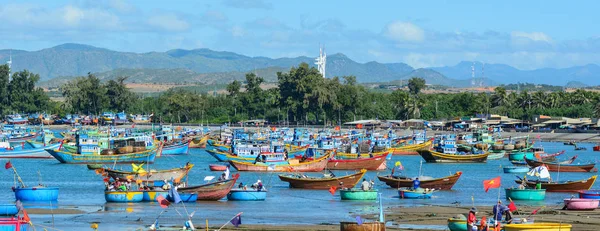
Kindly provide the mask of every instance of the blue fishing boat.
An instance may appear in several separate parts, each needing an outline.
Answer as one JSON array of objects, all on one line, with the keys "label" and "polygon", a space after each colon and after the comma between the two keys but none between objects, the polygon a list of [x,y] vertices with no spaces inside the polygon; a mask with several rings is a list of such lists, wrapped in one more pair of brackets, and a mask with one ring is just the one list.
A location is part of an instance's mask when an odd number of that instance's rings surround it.
[{"label": "blue fishing boat", "polygon": [[525,173],[529,171],[529,167],[525,166],[505,166],[507,167],[503,167],[504,174],[505,173]]},{"label": "blue fishing boat", "polygon": [[433,191],[432,189],[431,191],[420,189],[415,190],[405,189],[399,189],[398,192],[400,198],[403,199],[429,199],[432,197]]},{"label": "blue fishing boat", "polygon": [[0,231],[17,231],[15,230],[21,231],[25,231],[32,230],[28,221],[27,221],[22,217],[11,217],[9,218],[0,218]]},{"label": "blue fishing boat", "polygon": [[6,118],[6,122],[9,124],[26,124],[28,122],[27,118],[22,117],[20,114],[15,114],[11,115],[7,115]]},{"label": "blue fishing boat", "polygon": [[579,198],[588,199],[599,199],[600,201],[600,190],[582,190],[584,191],[579,191]]},{"label": "blue fishing boat", "polygon": [[159,196],[163,196],[165,199],[168,195],[168,192],[166,191],[142,191],[143,193],[143,197],[142,201],[152,202],[156,202],[158,197]]},{"label": "blue fishing boat", "polygon": [[17,214],[18,213],[18,209],[15,204],[0,204],[0,216],[13,216]]},{"label": "blue fishing boat", "polygon": [[189,146],[190,141],[188,140],[189,141],[178,142],[171,144],[170,144],[163,146],[161,155],[175,155],[188,154]]},{"label": "blue fishing boat", "polygon": [[265,190],[260,190],[260,191],[249,189],[246,190],[242,189],[232,189],[227,195],[227,199],[233,201],[263,201],[265,200],[267,195],[267,191]]},{"label": "blue fishing boat", "polygon": [[129,120],[126,113],[124,112],[120,112],[116,114],[114,118],[114,124],[120,125],[125,124],[129,122]]},{"label": "blue fishing boat", "polygon": [[50,148],[57,148],[61,145],[58,143],[52,144],[46,147],[38,148],[27,149],[19,148],[15,148],[8,146],[8,142],[0,142],[0,158],[53,158],[45,149]]},{"label": "blue fishing boat", "polygon": [[105,191],[105,198],[106,202],[126,203],[133,202],[139,202],[143,201],[143,192],[141,191]]},{"label": "blue fishing boat", "polygon": [[509,153],[509,160],[512,161],[523,161],[525,158],[530,159],[535,159],[534,152],[530,151],[517,151],[519,152],[515,152]]},{"label": "blue fishing boat", "polygon": [[[178,193],[182,202],[195,202],[198,200],[198,196],[197,193],[189,193],[182,192]],[[167,195],[166,199],[172,202],[174,201],[172,197],[168,196]]]},{"label": "blue fishing boat", "polygon": [[59,192],[59,187],[18,187],[13,190],[14,191],[16,200],[27,201],[57,201]]},{"label": "blue fishing boat", "polygon": [[114,163],[153,163],[156,157],[157,152],[158,148],[153,148],[153,149],[140,152],[129,153],[125,154],[106,155],[90,154],[79,154],[67,151],[56,149],[45,149],[61,163],[80,164]]}]

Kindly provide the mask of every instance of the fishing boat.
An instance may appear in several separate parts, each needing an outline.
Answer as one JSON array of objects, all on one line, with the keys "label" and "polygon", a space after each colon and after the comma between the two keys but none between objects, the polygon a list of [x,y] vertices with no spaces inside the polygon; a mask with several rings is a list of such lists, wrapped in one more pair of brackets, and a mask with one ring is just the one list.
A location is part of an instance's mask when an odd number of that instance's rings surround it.
[{"label": "fishing boat", "polygon": [[504,225],[504,231],[571,231],[572,226],[571,224],[561,223],[533,223],[529,224],[508,224]]},{"label": "fishing boat", "polygon": [[344,176],[336,177],[338,176],[320,177],[311,177],[303,175],[293,174],[285,174],[279,175],[280,181],[288,182],[291,188],[316,189],[329,189],[332,187],[341,187],[352,188],[359,183],[360,179],[368,172],[364,169],[356,173]]},{"label": "fishing boat", "polygon": [[596,199],[576,198],[567,198],[569,199],[564,199],[565,208],[568,210],[595,210],[599,205],[600,201]]},{"label": "fishing boat", "polygon": [[489,160],[493,160],[502,159],[505,155],[506,152],[503,150],[494,150],[490,152],[487,158]]},{"label": "fishing boat", "polygon": [[162,151],[161,155],[173,155],[188,154],[190,141],[188,140],[186,141],[176,142],[168,144],[163,145]]},{"label": "fishing boat", "polygon": [[379,156],[375,156],[371,158],[347,159],[330,159],[327,164],[327,168],[331,170],[357,170],[361,169],[374,170],[378,170],[382,164],[386,161],[387,153]]},{"label": "fishing boat", "polygon": [[426,162],[433,163],[486,163],[489,153],[477,154],[446,154],[426,149],[422,149],[417,151],[423,158]]},{"label": "fishing boat", "polygon": [[416,190],[405,188],[403,189],[399,189],[398,192],[400,198],[403,199],[429,199],[431,198],[434,191],[435,190],[425,190],[421,188]]},{"label": "fishing boat", "polygon": [[0,216],[13,216],[17,214],[18,214],[19,211],[16,205],[14,204],[0,204]]},{"label": "fishing boat", "polygon": [[227,167],[226,165],[210,164],[209,163],[209,167],[210,171],[224,171],[228,168]]},{"label": "fishing boat", "polygon": [[116,113],[114,119],[114,124],[117,125],[122,125],[128,123],[129,121],[125,112],[118,112],[120,113]]},{"label": "fishing boat", "polygon": [[24,218],[22,217],[11,217],[7,218],[0,218],[0,230],[5,231],[26,231],[31,230],[30,227],[30,222]]},{"label": "fishing boat", "polygon": [[0,142],[0,158],[54,158],[45,150],[49,148],[55,149],[59,147],[61,143],[52,144],[46,147],[27,149],[20,149],[16,150],[10,146],[9,142]]},{"label": "fishing boat", "polygon": [[594,169],[595,165],[595,163],[585,164],[565,164],[549,162],[544,162],[535,160],[527,159],[526,160],[527,164],[532,167],[535,167],[545,165],[548,169],[549,171],[556,172],[560,171],[561,172],[590,172]]},{"label": "fishing boat", "polygon": [[119,179],[123,181],[130,179],[135,182],[139,180],[146,183],[150,186],[162,186],[162,182],[165,180],[170,180],[179,181],[188,175],[189,171],[193,168],[193,164],[188,163],[183,167],[164,170],[151,170],[147,171],[142,169],[135,169],[136,167],[141,168],[141,166],[134,166],[134,171],[124,171],[104,168],[99,172],[104,172],[113,179]]},{"label": "fishing boat", "polygon": [[503,169],[504,173],[525,173],[529,171],[530,169],[529,167],[521,166],[504,166]]},{"label": "fishing boat", "polygon": [[579,198],[591,199],[595,199],[600,200],[600,190],[581,190],[583,191],[579,191]]},{"label": "fishing boat", "polygon": [[510,188],[506,188],[505,190],[505,194],[507,199],[518,200],[525,200],[540,201],[545,199],[546,191],[545,189],[522,189]]},{"label": "fishing boat", "polygon": [[147,123],[151,123],[151,121],[153,114],[149,115],[142,115],[139,114],[135,115],[130,115],[131,119],[130,117],[131,122],[138,124]]},{"label": "fishing boat", "polygon": [[512,161],[521,161],[525,159],[534,159],[535,157],[534,152],[532,151],[520,151],[518,152],[512,152],[508,154],[509,160]]},{"label": "fishing boat", "polygon": [[78,154],[73,152],[65,151],[61,150],[57,148],[48,148],[44,150],[46,150],[61,163],[78,164],[86,164],[109,163],[111,164],[116,163],[153,163],[158,151],[161,148],[155,148],[147,150],[141,152],[137,152],[124,154],[106,155],[88,154]]},{"label": "fishing boat", "polygon": [[[325,169],[328,161],[329,155],[325,155],[317,159],[304,162],[299,162],[287,164],[275,164],[263,163],[261,162],[257,163],[234,161],[229,161],[232,166],[239,171],[247,171],[270,172],[288,172],[292,171],[301,172],[319,172]],[[294,160],[290,160],[291,163]]]},{"label": "fishing boat", "polygon": [[165,198],[168,196],[168,191],[160,190],[162,191],[141,191],[143,195],[143,197],[142,201],[151,202],[156,202],[159,195]]},{"label": "fishing boat", "polygon": [[364,222],[360,224],[356,222],[340,222],[340,231],[385,231],[386,227],[384,222]]},{"label": "fishing boat", "polygon": [[[458,180],[463,173],[459,171],[452,175],[446,177],[438,178],[425,177],[423,176],[419,177],[420,186],[424,188],[430,188],[438,190],[451,190],[454,185]],[[399,176],[393,176],[387,175],[389,176],[378,176],[378,179],[393,188],[401,188],[412,187],[414,178],[405,177]]]},{"label": "fishing boat", "polygon": [[[587,179],[576,181],[564,181],[556,182],[540,181],[542,189],[546,189],[547,192],[577,192],[581,190],[588,190],[594,185],[597,176],[595,175]],[[534,188],[537,182],[536,180],[527,179],[526,183],[528,188]],[[521,184],[523,179],[514,180],[517,184]]]},{"label": "fishing boat", "polygon": [[368,158],[375,157],[379,156],[386,155],[390,152],[387,151],[379,151],[381,152],[363,153],[352,153],[338,152],[335,154],[336,158],[347,159],[358,159],[360,154],[360,158]]},{"label": "fishing boat", "polygon": [[115,118],[115,114],[112,112],[104,112],[100,117],[102,121],[102,124],[112,124],[114,122]]},{"label": "fishing boat", "polygon": [[378,191],[376,190],[365,190],[353,188],[349,189],[344,189],[340,190],[340,195],[342,200],[376,200],[378,196]]},{"label": "fishing boat", "polygon": [[197,193],[197,200],[211,201],[215,201],[225,197],[233,187],[235,183],[239,177],[239,174],[234,174],[231,179],[209,183],[201,185],[195,186],[189,186],[180,188],[177,190],[181,193]]},{"label": "fishing boat", "polygon": [[189,148],[206,148],[207,141],[209,137],[209,135],[205,135],[200,138],[193,138],[190,143],[189,146]]},{"label": "fishing boat", "polygon": [[417,150],[429,147],[432,143],[432,139],[422,143],[416,144],[409,144],[401,146],[391,147],[388,151],[393,155],[418,155],[418,154]]},{"label": "fishing boat", "polygon": [[258,191],[258,190],[249,189],[243,190],[245,189],[232,189],[227,195],[227,199],[233,201],[263,201],[265,200],[267,195],[267,191],[263,189],[263,190]]},{"label": "fishing boat", "polygon": [[6,115],[6,122],[9,124],[27,124],[28,122],[27,118],[22,117],[20,114],[13,114],[11,115]]},{"label": "fishing boat", "polygon": [[125,203],[135,202],[139,202],[143,201],[143,192],[141,191],[105,191],[105,198],[106,202]]}]

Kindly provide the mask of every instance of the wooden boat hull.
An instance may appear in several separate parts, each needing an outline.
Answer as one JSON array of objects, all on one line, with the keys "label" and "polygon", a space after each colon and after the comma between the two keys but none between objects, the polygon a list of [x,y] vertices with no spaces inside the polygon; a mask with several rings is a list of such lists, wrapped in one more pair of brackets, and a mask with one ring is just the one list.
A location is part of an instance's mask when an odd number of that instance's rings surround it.
[{"label": "wooden boat hull", "polygon": [[527,164],[532,167],[538,167],[536,166],[546,165],[549,171],[554,172],[590,172],[594,169],[595,165],[595,163],[587,164],[559,164],[544,162],[534,160],[526,159]]},{"label": "wooden boat hull", "polygon": [[227,168],[228,167],[224,165],[210,164],[209,163],[209,167],[210,171],[225,171]]},{"label": "wooden boat hull", "polygon": [[441,153],[426,149],[417,150],[426,162],[433,163],[486,163],[489,153],[479,154],[468,154],[464,155],[454,154],[447,154]]},{"label": "wooden boat hull", "polygon": [[324,170],[326,166],[328,161],[329,155],[326,155],[315,160],[310,161],[296,164],[280,164],[282,165],[259,163],[255,163],[235,161],[229,161],[232,166],[239,171],[246,171],[269,172],[289,172],[293,171],[298,172],[319,172]]},{"label": "wooden boat hull", "polygon": [[340,222],[340,231],[384,231],[386,230],[385,223],[377,222],[367,222],[363,223],[360,225],[356,222]]},{"label": "wooden boat hull", "polygon": [[352,188],[359,183],[360,179],[366,174],[366,170],[362,171],[356,173],[344,176],[339,177],[325,178],[302,178],[297,175],[278,175],[281,181],[288,182],[291,188],[316,189],[330,189],[332,186],[339,187],[341,182],[343,185],[343,187]]},{"label": "wooden boat hull", "polygon": [[59,187],[28,187],[26,188],[16,188],[12,191],[14,191],[16,200],[27,201],[57,201],[59,192]]},{"label": "wooden boat hull", "polygon": [[191,186],[177,189],[181,193],[197,193],[197,200],[212,201],[219,200],[223,198],[228,194],[235,184],[235,183],[239,177],[239,174],[234,174],[232,178],[228,180],[215,182],[197,186]]},{"label": "wooden boat hull", "polygon": [[431,145],[432,141],[430,140],[420,144],[407,145],[399,147],[393,147],[389,149],[392,155],[418,155],[418,154],[417,150],[429,147]]},{"label": "wooden boat hull", "polygon": [[110,164],[117,163],[117,164],[124,163],[153,163],[157,153],[157,149],[148,150],[143,152],[133,153],[128,154],[110,155],[80,154],[64,151],[56,149],[45,149],[61,163],[78,164],[89,164],[106,163]]},{"label": "wooden boat hull", "polygon": [[561,223],[533,223],[531,224],[508,224],[504,225],[504,231],[570,231],[572,227],[572,225],[571,224]]},{"label": "wooden boat hull", "polygon": [[358,189],[343,189],[345,190],[340,190],[340,194],[341,200],[376,200],[378,196],[378,191],[376,190],[372,190],[366,191]]},{"label": "wooden boat hull", "polygon": [[132,179],[135,183],[138,179],[144,182],[154,182],[174,179],[175,181],[183,179],[189,172],[193,168],[194,164],[189,164],[184,167],[165,170],[161,170],[157,171],[151,170],[146,173],[141,173],[139,174],[135,172],[123,171],[107,169],[103,169],[104,172],[108,174],[108,176],[114,179],[118,178],[121,180]]},{"label": "wooden boat hull", "polygon": [[564,203],[567,210],[595,210],[598,206],[600,201],[596,199],[592,199],[572,198],[567,198],[569,199],[564,199]]},{"label": "wooden boat hull", "polygon": [[158,196],[162,195],[166,199],[168,195],[168,191],[142,191],[143,195],[143,197],[142,201],[149,202],[156,202],[158,197]]},{"label": "wooden boat hull", "polygon": [[[588,190],[592,187],[597,177],[596,175],[584,180],[574,181],[555,183],[541,182],[541,188],[546,190],[546,192],[577,192],[581,190]],[[529,179],[526,183],[528,187],[533,188],[535,187],[537,181],[529,181]],[[523,180],[515,180],[516,184],[521,184]]]},{"label": "wooden boat hull", "polygon": [[331,170],[357,170],[361,169],[374,170],[378,170],[381,165],[386,161],[387,153],[380,156],[376,156],[372,158],[346,160],[330,159],[327,164],[327,168]]},{"label": "wooden boat hull", "polygon": [[506,188],[505,191],[505,195],[507,199],[518,200],[540,201],[545,199],[546,191],[545,189],[514,189]]},{"label": "wooden boat hull", "polygon": [[[335,154],[336,158],[343,159],[357,159],[359,154],[353,153],[345,153],[339,152]],[[380,152],[377,152],[369,154],[370,153],[361,153],[360,156],[362,158],[371,158],[371,154],[374,157],[385,155],[386,155],[390,152],[388,151],[384,151]]]},{"label": "wooden boat hull", "polygon": [[19,211],[15,204],[0,204],[0,216],[12,216],[16,215]]},{"label": "wooden boat hull", "polygon": [[143,199],[143,192],[139,191],[105,191],[105,198],[106,202],[122,203],[126,203],[141,202]]},{"label": "wooden boat hull", "polygon": [[161,155],[181,155],[188,154],[190,141],[186,141],[184,142],[171,145],[163,146]]},{"label": "wooden boat hull", "polygon": [[517,166],[506,166],[508,167],[503,167],[504,174],[505,173],[525,173],[529,171],[530,169],[529,167]]},{"label": "wooden boat hull", "polygon": [[600,191],[598,190],[582,190],[584,191],[579,191],[579,198],[591,199],[595,199],[600,200]]},{"label": "wooden boat hull", "polygon": [[207,141],[209,137],[210,136],[206,135],[199,139],[192,139],[189,145],[189,148],[206,148]]},{"label": "wooden boat hull", "polygon": [[398,192],[400,199],[429,199],[431,198],[433,193],[432,191],[428,192],[423,191],[421,192],[417,191],[405,190],[398,190]]},{"label": "wooden boat hull", "polygon": [[61,143],[56,143],[46,147],[29,149],[16,150],[8,151],[0,151],[0,158],[42,158],[44,159],[53,158],[52,156],[46,149],[50,148],[54,149],[59,147]]},{"label": "wooden boat hull", "polygon": [[[441,178],[438,178],[430,180],[420,180],[420,187],[425,188],[430,188],[438,190],[451,190],[454,185],[458,180],[463,173],[459,171],[453,175]],[[397,178],[389,176],[378,176],[378,179],[393,188],[403,188],[412,187],[413,179],[409,178]]]},{"label": "wooden boat hull", "polygon": [[268,191],[262,190],[263,191],[250,190],[246,190],[232,189],[227,195],[227,199],[233,201],[262,201],[266,200],[267,192]]}]

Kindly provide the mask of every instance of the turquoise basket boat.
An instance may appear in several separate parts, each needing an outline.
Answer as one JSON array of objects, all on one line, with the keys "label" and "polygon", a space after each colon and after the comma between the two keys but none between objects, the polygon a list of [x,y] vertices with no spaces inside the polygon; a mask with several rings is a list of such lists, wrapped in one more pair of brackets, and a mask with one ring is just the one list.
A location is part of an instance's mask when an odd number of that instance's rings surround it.
[{"label": "turquoise basket boat", "polygon": [[525,200],[540,201],[545,199],[546,191],[546,189],[512,189],[509,188],[505,189],[506,198],[509,199],[509,198],[513,200]]},{"label": "turquoise basket boat", "polygon": [[105,198],[106,202],[126,203],[135,202],[139,202],[143,201],[143,192],[141,191],[105,191]]},{"label": "turquoise basket boat", "polygon": [[465,219],[459,219],[449,218],[448,221],[448,227],[450,231],[467,231],[467,223]]},{"label": "turquoise basket boat", "polygon": [[377,190],[372,190],[366,191],[359,189],[343,189],[345,190],[340,190],[340,195],[342,200],[376,200],[378,195],[377,196],[378,192]]},{"label": "turquoise basket boat", "polygon": [[535,159],[534,153],[532,152],[515,152],[509,154],[509,160],[514,161],[523,161],[525,156],[528,159]]},{"label": "turquoise basket boat", "polygon": [[25,188],[15,188],[14,191],[16,200],[25,201],[57,201],[59,192],[59,187],[27,187]]},{"label": "turquoise basket boat", "polygon": [[268,191],[264,190],[258,191],[254,190],[233,189],[227,194],[227,199],[233,201],[262,201],[266,200],[267,192]]},{"label": "turquoise basket boat", "polygon": [[523,166],[505,166],[507,167],[503,167],[504,174],[505,173],[525,173],[529,171],[530,170],[529,167]]},{"label": "turquoise basket boat", "polygon": [[13,216],[17,214],[18,213],[18,209],[15,204],[0,204],[0,216]]},{"label": "turquoise basket boat", "polygon": [[398,190],[399,197],[402,199],[429,199],[432,197],[433,191],[418,190],[416,191],[405,189],[402,189]]}]

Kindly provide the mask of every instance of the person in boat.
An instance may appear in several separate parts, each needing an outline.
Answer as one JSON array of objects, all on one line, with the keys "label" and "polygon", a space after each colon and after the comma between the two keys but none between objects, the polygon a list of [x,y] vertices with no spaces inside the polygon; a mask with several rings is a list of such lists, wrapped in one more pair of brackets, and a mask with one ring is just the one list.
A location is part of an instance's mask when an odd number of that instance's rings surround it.
[{"label": "person in boat", "polygon": [[166,191],[171,189],[172,185],[165,179],[163,182],[162,189]]},{"label": "person in boat", "polygon": [[224,174],[224,180],[228,180],[230,175],[229,163],[226,167],[226,169],[223,174]]},{"label": "person in boat", "polygon": [[262,161],[263,163],[267,163],[267,156],[263,154],[261,154]]},{"label": "person in boat", "polygon": [[[261,156],[259,153],[255,159],[253,164],[254,164],[258,163],[262,161]],[[251,151],[251,155],[253,155],[253,151]]]},{"label": "person in boat", "polygon": [[542,185],[540,180],[538,179],[536,182],[535,189],[540,190]]},{"label": "person in boat", "polygon": [[371,187],[371,186],[370,182],[366,181],[366,179],[363,179],[363,182],[361,184],[361,189],[364,191],[369,191]]},{"label": "person in boat", "polygon": [[417,179],[416,177],[414,181],[413,179],[413,183],[412,187],[413,185],[413,190],[416,190],[420,188],[420,182],[418,176]]},{"label": "person in boat", "polygon": [[238,185],[239,190],[240,189],[244,188],[244,185],[241,181]]},{"label": "person in boat", "polygon": [[222,181],[226,180],[226,174],[224,173],[222,173],[220,177],[219,176],[218,181]]},{"label": "person in boat", "polygon": [[477,230],[476,224],[477,218],[476,219],[477,210],[474,206],[469,212],[467,219],[467,229],[468,231]]},{"label": "person in boat", "polygon": [[513,223],[512,222],[512,219],[513,215],[509,208],[507,207],[505,211],[504,210],[505,222],[509,224]]},{"label": "person in boat", "polygon": [[284,149],[284,160],[287,161],[288,159],[288,153],[287,149]]},{"label": "person in boat", "polygon": [[258,180],[257,181],[257,182],[252,185],[252,188],[258,190],[256,191],[261,191],[263,189],[263,185],[260,179]]}]

